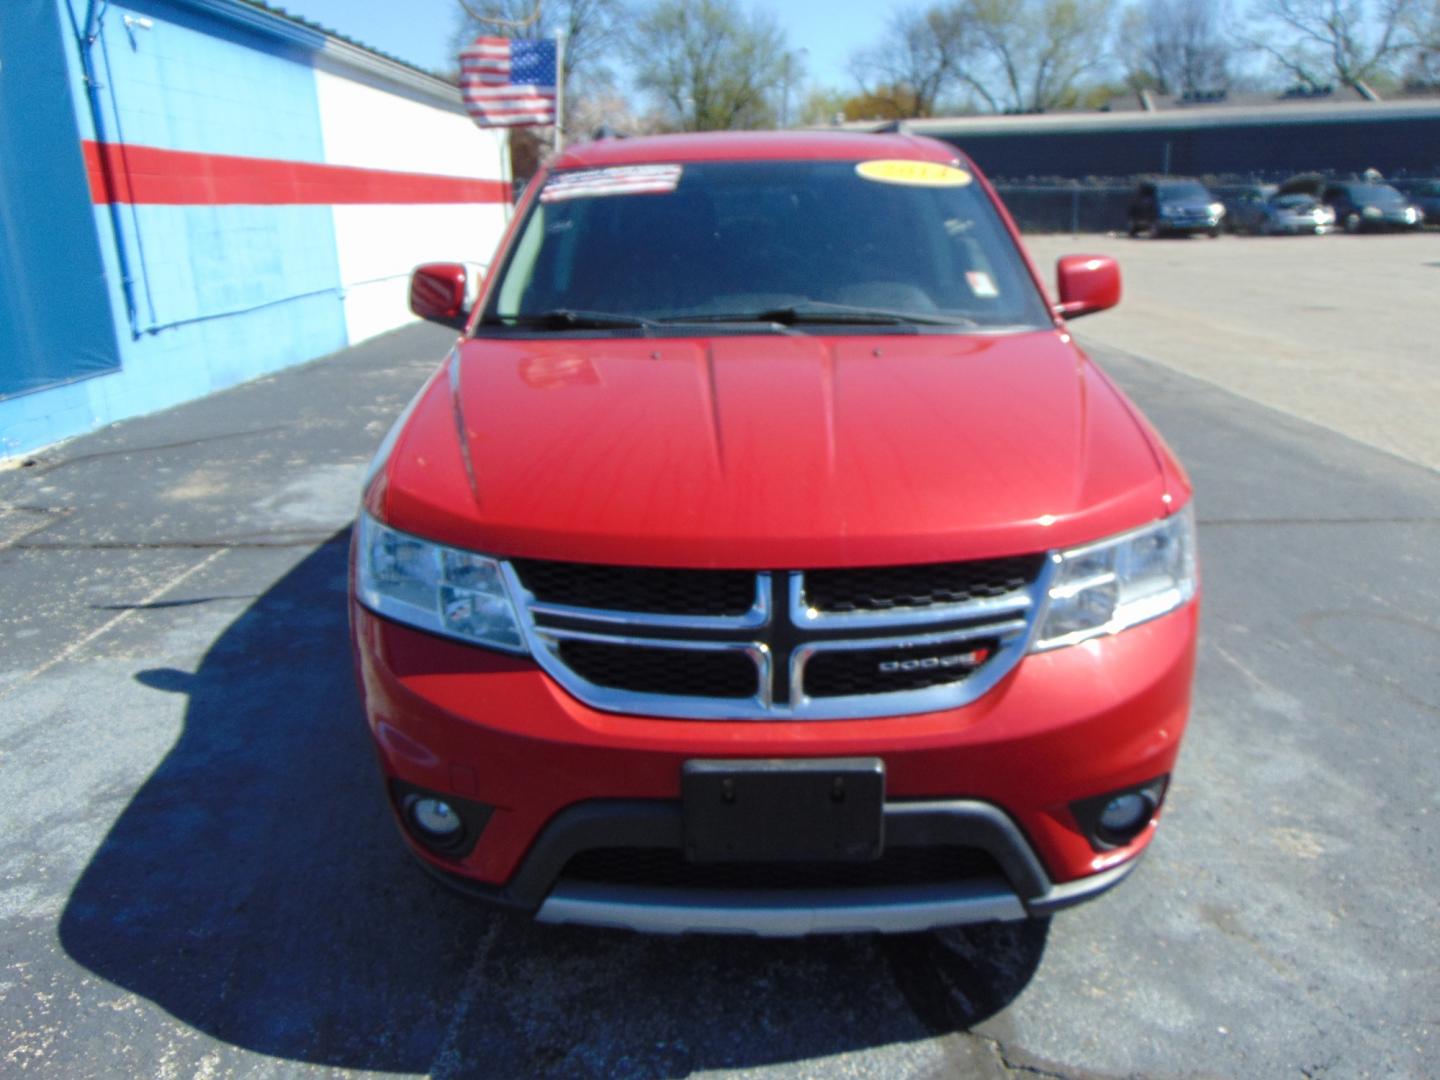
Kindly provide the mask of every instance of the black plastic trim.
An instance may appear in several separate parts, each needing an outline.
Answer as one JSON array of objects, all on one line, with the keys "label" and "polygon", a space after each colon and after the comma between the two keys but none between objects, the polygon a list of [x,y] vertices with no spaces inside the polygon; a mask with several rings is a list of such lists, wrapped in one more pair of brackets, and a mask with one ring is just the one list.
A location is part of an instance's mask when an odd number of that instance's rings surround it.
[{"label": "black plastic trim", "polygon": [[[544,828],[511,880],[501,885],[482,883],[421,860],[426,869],[444,883],[469,896],[492,903],[533,912],[540,907],[571,858],[585,849],[608,847],[666,847],[682,849],[684,837],[681,803],[667,800],[598,800],[572,805],[559,814]],[[995,858],[1018,897],[1028,906],[1045,902],[1055,889],[1027,839],[1012,819],[995,805],[974,800],[890,801],[883,812],[886,843],[901,846],[945,845],[975,847]]]}]

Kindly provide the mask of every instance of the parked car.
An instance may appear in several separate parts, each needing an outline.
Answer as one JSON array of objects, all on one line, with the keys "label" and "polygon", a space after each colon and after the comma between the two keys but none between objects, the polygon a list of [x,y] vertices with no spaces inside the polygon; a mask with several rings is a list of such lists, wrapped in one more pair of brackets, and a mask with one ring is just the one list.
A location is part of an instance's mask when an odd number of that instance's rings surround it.
[{"label": "parked car", "polygon": [[1425,217],[1422,211],[1390,184],[1376,182],[1347,181],[1327,183],[1322,195],[1324,202],[1334,210],[1337,220],[1349,234],[1365,231],[1416,230],[1423,228]]},{"label": "parked car", "polygon": [[1140,181],[1128,209],[1128,233],[1133,237],[1143,232],[1153,238],[1164,235],[1205,233],[1212,237],[1219,237],[1225,207],[1202,184],[1194,180],[1169,179]]},{"label": "parked car", "polygon": [[1280,194],[1271,184],[1240,193],[1226,219],[1233,231],[1262,235],[1294,235],[1304,233],[1321,235],[1333,230],[1336,218],[1333,210],[1315,197],[1300,193]]},{"label": "parked car", "polygon": [[1232,232],[1253,232],[1263,218],[1266,201],[1278,188],[1272,184],[1255,184],[1233,190],[1221,199],[1226,212],[1223,220],[1224,228]]},{"label": "parked car", "polygon": [[1117,265],[1102,255],[1062,257],[1052,304],[988,182],[953,146],[924,138],[833,133],[726,133],[601,141],[569,148],[531,183],[472,310],[462,264],[426,264],[412,276],[412,309],[463,334],[385,439],[369,472],[353,543],[352,631],[361,695],[396,820],[414,855],[449,885],[549,920],[672,932],[896,931],[1042,915],[1101,893],[1126,876],[1154,835],[1187,719],[1199,597],[1190,483],[1163,441],[1071,337],[1065,321],[1115,305],[1122,291]]},{"label": "parked car", "polygon": [[1424,215],[1424,224],[1433,225],[1440,225],[1440,179],[1428,179],[1414,182],[1406,188],[1405,195]]}]

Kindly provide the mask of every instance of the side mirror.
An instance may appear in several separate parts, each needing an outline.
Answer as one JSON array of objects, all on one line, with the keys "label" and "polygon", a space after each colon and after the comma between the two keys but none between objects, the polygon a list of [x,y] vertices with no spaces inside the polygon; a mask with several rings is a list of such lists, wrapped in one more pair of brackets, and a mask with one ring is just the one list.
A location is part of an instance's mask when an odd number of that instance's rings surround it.
[{"label": "side mirror", "polygon": [[1058,293],[1061,302],[1054,307],[1056,313],[1067,319],[1071,319],[1111,308],[1120,302],[1122,288],[1119,268],[1114,259],[1104,256],[1070,255],[1059,258],[1057,265]]},{"label": "side mirror", "polygon": [[427,263],[416,268],[411,275],[409,302],[411,310],[421,318],[458,329],[463,329],[468,318],[466,307],[467,271],[462,263]]}]

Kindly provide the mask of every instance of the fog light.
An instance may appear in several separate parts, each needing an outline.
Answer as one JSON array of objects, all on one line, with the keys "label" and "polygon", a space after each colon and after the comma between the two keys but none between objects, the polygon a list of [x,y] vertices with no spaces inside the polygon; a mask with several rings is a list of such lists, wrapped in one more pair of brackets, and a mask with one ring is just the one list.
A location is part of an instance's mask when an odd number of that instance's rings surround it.
[{"label": "fog light", "polygon": [[399,823],[410,842],[432,854],[453,860],[461,860],[469,855],[485,830],[493,812],[493,807],[467,798],[420,787],[399,779],[391,779],[391,796]]},{"label": "fog light", "polygon": [[1168,776],[1161,776],[1142,784],[1071,803],[1071,808],[1081,829],[1096,850],[1103,851],[1128,844],[1141,834],[1160,808],[1168,782]]},{"label": "fog light", "polygon": [[409,811],[410,817],[414,825],[427,836],[437,840],[449,840],[455,838],[462,827],[462,821],[450,804],[444,801],[429,797],[421,797],[410,802]]},{"label": "fog light", "polygon": [[1105,805],[1099,817],[1099,824],[1105,831],[1114,834],[1124,834],[1136,831],[1150,816],[1152,805],[1146,796],[1137,792],[1132,792],[1114,798]]}]

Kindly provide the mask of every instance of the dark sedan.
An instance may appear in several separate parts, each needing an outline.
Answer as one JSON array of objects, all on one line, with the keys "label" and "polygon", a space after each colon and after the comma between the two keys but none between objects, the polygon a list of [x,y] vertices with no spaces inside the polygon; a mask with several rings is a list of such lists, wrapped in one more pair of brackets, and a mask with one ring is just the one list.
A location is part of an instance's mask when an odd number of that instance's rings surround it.
[{"label": "dark sedan", "polygon": [[1425,214],[1399,191],[1385,183],[1356,181],[1331,183],[1326,186],[1322,195],[1323,201],[1333,209],[1337,220],[1347,233],[1358,233],[1364,231],[1417,230],[1423,227]]},{"label": "dark sedan", "polygon": [[1411,183],[1406,189],[1405,194],[1425,215],[1424,222],[1429,225],[1440,226],[1440,179],[1430,179]]},{"label": "dark sedan", "polygon": [[1128,233],[1133,237],[1143,232],[1152,237],[1168,234],[1192,234],[1202,232],[1218,238],[1225,208],[1207,188],[1196,180],[1143,180],[1137,188],[1128,210]]}]

